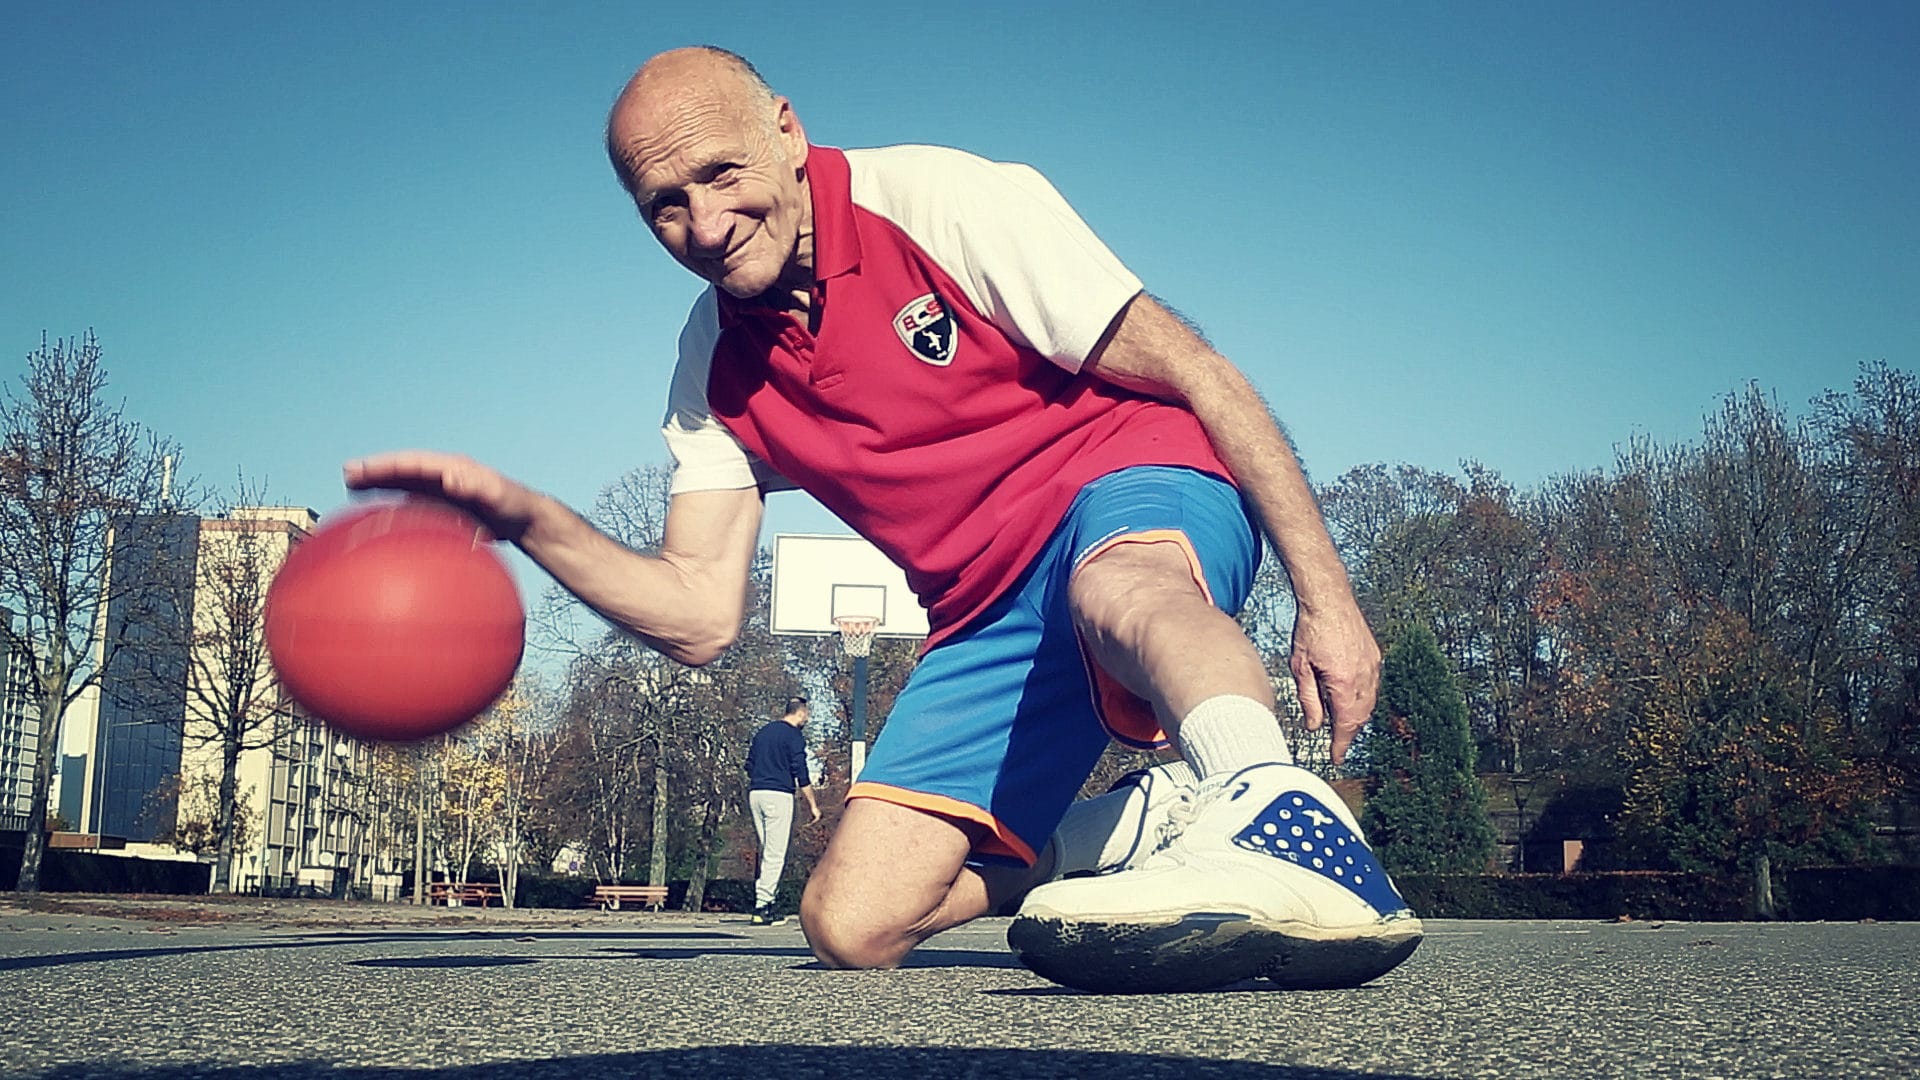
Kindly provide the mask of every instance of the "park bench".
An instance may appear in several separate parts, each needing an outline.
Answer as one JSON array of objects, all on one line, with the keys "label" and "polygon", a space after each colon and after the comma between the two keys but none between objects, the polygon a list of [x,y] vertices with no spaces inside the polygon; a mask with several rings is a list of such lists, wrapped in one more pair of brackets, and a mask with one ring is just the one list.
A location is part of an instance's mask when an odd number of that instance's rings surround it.
[{"label": "park bench", "polygon": [[619,910],[624,902],[632,902],[648,906],[659,911],[667,900],[668,886],[644,885],[604,884],[597,885],[590,901],[606,910]]},{"label": "park bench", "polygon": [[485,908],[489,903],[500,900],[501,892],[499,884],[480,882],[472,883],[430,882],[428,886],[430,904],[458,905],[462,906],[475,905]]}]

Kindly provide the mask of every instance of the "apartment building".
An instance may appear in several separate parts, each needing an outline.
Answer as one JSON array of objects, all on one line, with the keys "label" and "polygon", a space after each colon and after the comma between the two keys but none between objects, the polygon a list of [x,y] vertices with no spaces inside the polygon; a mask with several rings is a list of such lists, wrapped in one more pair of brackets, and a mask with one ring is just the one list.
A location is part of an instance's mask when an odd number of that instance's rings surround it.
[{"label": "apartment building", "polygon": [[[32,668],[26,656],[18,650],[6,649],[0,694],[0,831],[17,831],[26,827],[31,806],[32,789],[40,751],[39,707],[32,681]],[[12,618],[10,613],[0,610],[0,618]]]},{"label": "apartment building", "polygon": [[[373,748],[301,713],[280,691],[263,649],[253,650],[260,627],[247,616],[289,551],[316,528],[319,516],[307,507],[238,507],[220,519],[156,515],[130,523],[116,533],[116,551],[126,544],[143,558],[115,560],[120,565],[140,565],[172,580],[154,583],[190,600],[176,615],[178,632],[126,635],[120,658],[105,671],[90,746],[84,809],[88,830],[127,837],[133,850],[197,848],[209,859],[223,755],[222,731],[236,714],[246,716],[235,768],[239,830],[228,886],[235,891],[375,893],[394,868],[373,826],[380,794],[373,779]],[[246,685],[246,663],[256,664],[252,695],[237,703],[231,688]],[[185,553],[185,558],[149,559],[155,550]]]}]

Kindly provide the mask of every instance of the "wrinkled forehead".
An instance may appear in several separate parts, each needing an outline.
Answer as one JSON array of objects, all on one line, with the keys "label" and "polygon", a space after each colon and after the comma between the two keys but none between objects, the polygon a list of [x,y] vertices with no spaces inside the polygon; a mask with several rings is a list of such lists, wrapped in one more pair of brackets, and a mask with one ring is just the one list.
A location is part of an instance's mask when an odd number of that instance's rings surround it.
[{"label": "wrinkled forehead", "polygon": [[646,85],[637,80],[616,106],[609,127],[610,139],[631,172],[637,175],[665,156],[684,157],[735,156],[750,148],[764,121],[755,115],[752,105],[736,88],[705,80],[657,86]]}]

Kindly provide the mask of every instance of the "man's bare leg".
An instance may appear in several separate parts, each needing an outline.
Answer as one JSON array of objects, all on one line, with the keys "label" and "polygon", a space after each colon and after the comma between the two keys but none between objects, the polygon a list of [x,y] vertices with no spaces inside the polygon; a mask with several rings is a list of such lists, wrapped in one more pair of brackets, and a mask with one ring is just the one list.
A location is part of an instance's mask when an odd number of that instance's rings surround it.
[{"label": "man's bare leg", "polygon": [[1202,780],[1170,825],[1164,847],[1112,874],[1041,885],[1030,894],[1009,931],[1009,943],[1028,967],[1060,983],[1096,991],[1149,992],[1205,989],[1260,975],[1297,989],[1357,986],[1397,966],[1418,946],[1422,930],[1370,851],[1351,811],[1323,779],[1293,766],[1272,712],[1273,694],[1256,652],[1235,621],[1213,607],[1195,582],[1180,544],[1146,542],[1116,546],[1083,566],[1069,589],[1076,624],[1094,657],[1109,674],[1152,703]]},{"label": "man's bare leg", "polygon": [[1108,674],[1153,706],[1167,733],[1178,741],[1180,722],[1202,701],[1220,695],[1237,695],[1261,703],[1270,713],[1274,703],[1272,686],[1261,659],[1237,621],[1213,605],[1194,581],[1185,550],[1172,542],[1135,542],[1118,544],[1095,557],[1077,571],[1068,591],[1076,626],[1093,657]]},{"label": "man's bare leg", "polygon": [[997,910],[1047,877],[1047,853],[1035,867],[967,867],[977,837],[974,830],[949,818],[875,799],[852,799],[822,859],[812,873],[801,903],[801,924],[819,961],[836,968],[889,968],[897,966],[910,951],[931,936]]}]

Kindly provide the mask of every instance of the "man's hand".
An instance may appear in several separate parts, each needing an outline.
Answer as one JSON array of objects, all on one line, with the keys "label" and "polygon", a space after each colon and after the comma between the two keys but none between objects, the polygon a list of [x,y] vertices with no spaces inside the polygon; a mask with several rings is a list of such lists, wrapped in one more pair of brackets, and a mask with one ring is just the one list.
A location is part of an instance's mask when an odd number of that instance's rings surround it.
[{"label": "man's hand", "polygon": [[1298,687],[1298,695],[1308,730],[1317,731],[1325,724],[1329,710],[1333,722],[1331,750],[1334,763],[1342,763],[1358,732],[1370,718],[1377,697],[1381,666],[1381,652],[1356,604],[1347,603],[1329,612],[1310,613],[1303,607],[1296,618],[1290,666]]},{"label": "man's hand", "polygon": [[355,490],[383,489],[413,492],[445,499],[477,517],[499,539],[515,543],[526,532],[539,497],[536,493],[487,466],[464,456],[440,452],[411,450],[379,454],[346,463],[342,471],[347,488]]}]

